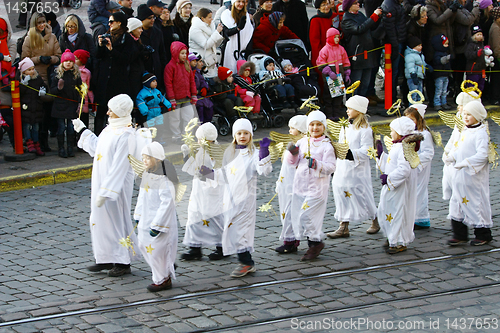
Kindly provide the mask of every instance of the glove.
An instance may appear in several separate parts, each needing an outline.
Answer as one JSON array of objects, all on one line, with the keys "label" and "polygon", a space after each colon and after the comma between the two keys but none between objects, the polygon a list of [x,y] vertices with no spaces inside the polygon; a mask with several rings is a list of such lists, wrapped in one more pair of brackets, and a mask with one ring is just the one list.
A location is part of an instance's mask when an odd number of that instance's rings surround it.
[{"label": "glove", "polygon": [[195,105],[196,104],[198,100],[197,96],[192,96],[191,99],[191,104]]},{"label": "glove", "polygon": [[441,57],[440,61],[443,65],[448,63],[450,61],[451,57],[451,55],[449,55]]},{"label": "glove", "polygon": [[458,9],[462,9],[463,7],[458,1],[454,1],[449,7],[453,12],[457,12]]},{"label": "glove", "polygon": [[82,130],[86,128],[85,124],[79,119],[73,119],[72,122],[74,129],[77,133],[81,132]]},{"label": "glove", "polygon": [[8,55],[3,55],[3,61],[10,62],[11,61],[11,57]]},{"label": "glove", "polygon": [[96,206],[98,207],[102,207],[104,204],[107,198],[106,197],[98,196],[96,200]]},{"label": "glove", "polygon": [[207,167],[203,165],[202,165],[199,171],[201,175],[211,179],[213,180],[214,178],[214,170]]},{"label": "glove", "polygon": [[254,97],[255,93],[251,91],[247,91],[246,94],[248,96],[252,98]]},{"label": "glove", "polygon": [[418,77],[416,73],[411,73],[411,78],[414,85],[418,85],[419,81],[418,82]]},{"label": "glove", "polygon": [[483,51],[483,49],[481,49],[477,51],[477,56],[480,57],[482,55]]},{"label": "glove", "polygon": [[51,63],[51,56],[40,56],[39,58],[40,62],[44,63],[42,64],[47,64],[47,65]]},{"label": "glove", "polygon": [[484,52],[486,56],[489,56],[493,54],[493,52],[490,47],[491,46],[487,45],[484,48]]},{"label": "glove", "polygon": [[183,157],[186,157],[190,152],[189,146],[185,144],[184,144],[181,146],[181,150],[183,154]]},{"label": "glove", "polygon": [[299,147],[297,146],[292,142],[289,142],[287,146],[287,150],[294,156],[298,155],[299,151]]},{"label": "glove", "polygon": [[243,30],[246,24],[246,15],[242,17],[238,23],[237,27],[239,30]]},{"label": "glove", "polygon": [[269,138],[265,137],[258,143],[260,144],[259,155],[259,160],[261,160],[269,155],[269,148],[268,148],[271,142],[271,141]]},{"label": "glove", "polygon": [[62,90],[64,87],[64,81],[63,79],[59,79],[58,84],[57,82],[57,86],[58,90]]},{"label": "glove", "polygon": [[39,92],[39,96],[42,97],[46,95],[46,88],[42,86],[41,88],[40,86]]},{"label": "glove", "polygon": [[352,151],[349,149],[346,155],[346,159],[352,161],[354,161],[354,159]]},{"label": "glove", "polygon": [[455,169],[459,170],[468,166],[468,163],[466,161],[462,161],[462,162],[457,163],[454,165]]},{"label": "glove", "polygon": [[386,174],[381,174],[379,178],[381,179],[381,184],[383,185],[387,185],[387,181],[388,175]]},{"label": "glove", "polygon": [[376,140],[376,145],[377,157],[380,158],[383,152],[383,146],[381,140]]},{"label": "glove", "polygon": [[337,77],[336,73],[334,73],[330,67],[331,66],[325,66],[322,71],[322,72],[324,75],[328,75],[332,80],[335,80]]},{"label": "glove", "polygon": [[343,81],[347,82],[345,83],[350,82],[350,77],[351,71],[349,68],[348,70],[345,70],[344,74],[345,76],[345,80]]},{"label": "glove", "polygon": [[160,233],[160,231],[154,229],[150,229],[150,233],[149,231],[151,237],[157,237]]},{"label": "glove", "polygon": [[31,79],[30,75],[26,75],[20,82],[25,85],[28,85],[29,80],[31,80]]},{"label": "glove", "polygon": [[311,168],[315,170],[317,169],[317,163],[316,159],[312,158],[310,158],[309,161],[308,165],[310,169]]},{"label": "glove", "polygon": [[200,93],[201,96],[205,97],[207,94],[207,90],[204,86],[204,88],[201,88]]},{"label": "glove", "polygon": [[175,110],[177,108],[177,104],[175,99],[174,99],[170,100],[170,101],[172,109],[173,110]]}]

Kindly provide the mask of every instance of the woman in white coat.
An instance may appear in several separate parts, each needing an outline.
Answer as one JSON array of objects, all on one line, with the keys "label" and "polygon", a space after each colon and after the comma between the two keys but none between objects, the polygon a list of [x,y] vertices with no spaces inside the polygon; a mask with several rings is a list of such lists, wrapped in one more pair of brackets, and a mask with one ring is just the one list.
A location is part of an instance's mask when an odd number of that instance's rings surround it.
[{"label": "woman in white coat", "polygon": [[211,10],[206,8],[201,8],[192,20],[191,26],[189,32],[189,48],[190,52],[195,52],[200,55],[205,64],[207,72],[204,77],[212,78],[217,76],[217,55],[216,53],[217,49],[221,44],[223,40],[222,32],[223,28],[222,24],[219,24],[216,29],[213,23],[213,14]]}]

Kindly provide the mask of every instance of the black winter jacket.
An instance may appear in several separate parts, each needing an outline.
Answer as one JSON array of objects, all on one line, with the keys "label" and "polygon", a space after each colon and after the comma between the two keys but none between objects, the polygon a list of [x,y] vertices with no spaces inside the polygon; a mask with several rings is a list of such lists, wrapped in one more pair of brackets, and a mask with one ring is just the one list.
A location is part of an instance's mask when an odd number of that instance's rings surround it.
[{"label": "black winter jacket", "polygon": [[439,77],[450,76],[451,72],[442,72],[436,70],[451,70],[451,61],[446,62],[448,63],[443,64],[441,60],[443,56],[444,57],[450,55],[449,47],[444,47],[442,42],[441,35],[432,36],[431,43],[432,47],[434,51],[434,55],[432,59],[432,64],[434,71],[433,73],[435,78]]},{"label": "black winter jacket", "polygon": [[[44,114],[43,104],[38,91],[41,87],[47,88],[41,76],[37,75],[37,77],[32,79],[28,81],[28,87],[22,84],[19,85],[20,90],[21,112],[22,124],[29,124],[42,123]],[[37,90],[30,89],[32,88]]]},{"label": "black winter jacket", "polygon": [[481,55],[478,55],[478,51],[484,49],[484,44],[481,42],[473,41],[471,38],[466,47],[465,51],[465,55],[467,60],[466,65],[466,70],[475,72],[468,72],[468,74],[481,74],[476,71],[481,71],[486,69],[486,65],[484,52],[481,53]]},{"label": "black winter jacket", "polygon": [[68,49],[73,52],[79,49],[85,50],[90,53],[90,57],[89,61],[85,67],[92,71],[92,65],[96,55],[96,47],[92,35],[86,32],[86,29],[82,20],[76,15],[72,14],[68,16],[74,16],[78,21],[78,25],[79,29],[77,34],[78,34],[74,44],[69,41],[68,36],[68,32],[65,26],[63,28],[63,32],[59,39],[59,44],[62,52]]},{"label": "black winter jacket", "polygon": [[163,92],[165,91],[163,75],[164,69],[167,64],[163,36],[163,34],[160,29],[155,26],[151,28],[143,31],[140,38],[141,43],[145,46],[149,45],[154,49],[153,53],[144,58],[144,66],[147,72],[154,74],[157,78],[158,84],[158,89]]},{"label": "black winter jacket", "polygon": [[394,49],[397,44],[405,43],[407,36],[407,23],[408,17],[405,12],[403,5],[397,0],[384,0],[381,6],[384,13],[382,17],[382,23],[385,29],[386,33],[386,38],[385,36],[386,43],[391,43]]},{"label": "black winter jacket", "polygon": [[58,90],[58,83],[60,78],[57,77],[57,72],[55,71],[52,76],[51,93],[58,96],[54,100],[52,108],[51,116],[55,118],[74,119],[78,117],[77,108],[81,98],[76,88],[81,86],[82,82],[81,77],[74,78],[73,71],[65,71],[61,79],[64,79],[64,85],[62,90]]},{"label": "black winter jacket", "polygon": [[[350,57],[351,67],[353,70],[360,69],[367,69],[377,67],[377,59],[375,58],[376,52],[367,52],[367,59],[365,59],[363,54],[364,50],[369,51],[375,48],[372,36],[371,35],[371,28],[377,23],[371,19],[366,17],[363,13],[359,12],[355,14],[348,12],[344,14],[341,24],[342,30],[344,34],[344,43],[347,54]],[[351,58],[354,54],[357,58]]]}]

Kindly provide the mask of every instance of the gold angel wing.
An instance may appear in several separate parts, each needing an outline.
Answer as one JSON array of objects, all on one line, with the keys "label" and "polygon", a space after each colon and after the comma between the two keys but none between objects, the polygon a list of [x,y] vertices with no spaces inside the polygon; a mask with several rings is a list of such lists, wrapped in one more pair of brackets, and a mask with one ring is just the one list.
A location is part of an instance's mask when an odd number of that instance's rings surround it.
[{"label": "gold angel wing", "polygon": [[491,115],[490,117],[496,124],[500,126],[500,116]]},{"label": "gold angel wing", "polygon": [[132,168],[136,174],[140,177],[142,177],[143,172],[147,169],[146,168],[143,162],[134,157],[133,155],[129,154],[128,157],[129,163],[130,163]]},{"label": "gold angel wing", "polygon": [[492,169],[496,168],[497,167],[499,163],[497,162],[500,156],[496,150],[497,146],[494,142],[490,141],[489,143],[488,160],[491,165],[492,163]]},{"label": "gold angel wing", "polygon": [[327,119],[327,129],[328,131],[335,140],[336,142],[339,138],[339,137],[342,126],[339,122],[335,122],[329,119]]},{"label": "gold angel wing", "polygon": [[389,153],[391,150],[393,145],[392,138],[389,136],[384,136],[384,143]]},{"label": "gold angel wing", "polygon": [[289,134],[287,134],[279,133],[275,131],[271,131],[269,137],[270,135],[271,140],[275,141],[277,143],[284,143],[285,145],[289,143],[289,142],[293,142],[295,143],[304,136],[298,135],[300,136],[296,136]]},{"label": "gold angel wing", "polygon": [[464,125],[463,121],[458,118],[455,114],[446,113],[442,111],[438,111],[438,113],[440,117],[445,124],[452,129],[456,128],[455,127],[455,126],[459,129],[460,133],[463,129]]},{"label": "gold angel wing", "polygon": [[441,133],[431,130],[428,126],[427,129],[430,133],[432,137],[434,144],[439,147],[444,147],[442,141]]},{"label": "gold angel wing", "polygon": [[332,145],[334,148],[336,157],[339,159],[344,160],[346,157],[349,147],[348,143],[340,143],[331,141]]},{"label": "gold angel wing", "polygon": [[175,199],[176,203],[180,202],[186,191],[187,187],[187,186],[181,183],[179,183],[175,185],[175,189],[176,195]]},{"label": "gold angel wing", "polygon": [[390,127],[387,125],[380,125],[378,126],[374,126],[372,129],[372,130],[374,134],[379,134],[381,135],[390,137],[391,133]]},{"label": "gold angel wing", "polygon": [[403,153],[405,158],[409,163],[412,169],[415,169],[420,163],[420,159],[417,152],[415,150],[416,142],[407,142],[403,141]]},{"label": "gold angel wing", "polygon": [[224,150],[222,146],[221,145],[208,142],[206,147],[208,153],[211,158],[215,161],[214,168],[218,168],[222,167],[222,163],[224,154]]},{"label": "gold angel wing", "polygon": [[275,162],[282,156],[285,149],[285,143],[283,142],[278,143],[274,142],[272,142],[269,147],[269,151],[271,158],[271,162],[273,163]]}]

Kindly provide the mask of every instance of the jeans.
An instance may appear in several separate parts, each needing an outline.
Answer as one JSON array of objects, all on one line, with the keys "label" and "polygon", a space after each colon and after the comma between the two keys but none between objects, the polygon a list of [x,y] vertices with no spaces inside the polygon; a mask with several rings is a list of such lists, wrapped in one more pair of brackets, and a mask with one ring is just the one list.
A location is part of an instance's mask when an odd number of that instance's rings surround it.
[{"label": "jeans", "polygon": [[435,79],[435,89],[434,102],[434,106],[439,106],[446,105],[447,103],[447,99],[449,78],[445,76],[443,77],[439,77]]},{"label": "jeans", "polygon": [[74,128],[71,119],[59,118],[57,118],[57,122],[58,126],[57,135],[63,135],[66,129],[67,132],[67,136],[73,135],[74,133]]},{"label": "jeans", "polygon": [[23,135],[25,140],[27,140],[31,139],[35,143],[39,141],[39,123],[30,124],[24,123],[23,122],[22,129]]},{"label": "jeans", "polygon": [[274,87],[273,88],[277,90],[279,98],[280,97],[288,97],[295,96],[295,94],[293,86],[289,84],[286,84],[282,85],[277,85]]},{"label": "jeans", "polygon": [[[406,80],[408,85],[409,91],[418,90],[421,92],[422,92],[423,88],[423,80],[419,78],[418,79],[418,84],[414,84],[412,79],[411,78]],[[415,100],[415,103],[411,103],[410,101],[410,105],[414,104],[421,103],[417,101],[419,101],[421,97],[416,93],[413,93],[411,97],[414,102]]]}]

